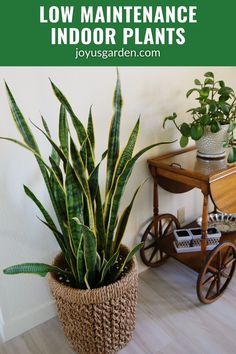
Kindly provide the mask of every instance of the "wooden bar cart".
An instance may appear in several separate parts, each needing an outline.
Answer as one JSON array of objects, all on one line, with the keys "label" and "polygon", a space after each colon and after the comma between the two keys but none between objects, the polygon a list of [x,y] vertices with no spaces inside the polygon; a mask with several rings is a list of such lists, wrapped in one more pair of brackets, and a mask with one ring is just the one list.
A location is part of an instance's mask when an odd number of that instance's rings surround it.
[{"label": "wooden bar cart", "polygon": [[[198,273],[197,288],[197,294],[200,301],[206,304],[210,303],[218,299],[222,294],[229,284],[235,270],[236,260],[236,232],[226,233],[222,233],[219,244],[211,251],[207,250],[208,209],[210,197],[216,209],[225,213],[236,213],[236,166],[229,166],[225,159],[217,160],[205,160],[196,156],[196,149],[190,148],[148,160],[149,167],[154,183],[153,203],[154,211],[153,219],[145,231],[142,238],[144,245],[141,251],[141,257],[143,262],[150,267],[156,267],[162,264],[168,257],[172,257],[192,269]],[[180,225],[178,220],[173,214],[159,214],[158,191],[158,186],[171,193],[183,193],[197,187],[201,192],[203,196],[201,250],[200,252],[181,253],[177,253],[173,245],[174,238],[173,233],[173,229],[179,229]],[[196,221],[184,227],[188,228],[196,226]]]}]

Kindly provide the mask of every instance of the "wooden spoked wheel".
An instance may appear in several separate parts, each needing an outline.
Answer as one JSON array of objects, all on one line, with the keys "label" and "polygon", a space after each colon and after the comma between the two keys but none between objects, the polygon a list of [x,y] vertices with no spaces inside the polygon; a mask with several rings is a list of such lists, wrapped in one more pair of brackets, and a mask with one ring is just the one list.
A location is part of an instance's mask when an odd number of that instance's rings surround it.
[{"label": "wooden spoked wheel", "polygon": [[164,214],[155,217],[155,222],[153,221],[149,224],[143,235],[142,240],[144,244],[140,251],[140,255],[142,260],[144,264],[150,267],[156,267],[163,263],[168,257],[160,248],[160,243],[164,237],[168,235],[173,232],[173,230],[180,227],[178,220],[176,217],[170,214]]},{"label": "wooden spoked wheel", "polygon": [[218,299],[223,293],[227,287],[233,275],[235,270],[236,256],[236,249],[235,245],[231,242],[223,242],[216,247],[210,254],[203,268],[198,277],[197,286],[197,294],[199,299],[202,303],[207,304],[211,303]]}]

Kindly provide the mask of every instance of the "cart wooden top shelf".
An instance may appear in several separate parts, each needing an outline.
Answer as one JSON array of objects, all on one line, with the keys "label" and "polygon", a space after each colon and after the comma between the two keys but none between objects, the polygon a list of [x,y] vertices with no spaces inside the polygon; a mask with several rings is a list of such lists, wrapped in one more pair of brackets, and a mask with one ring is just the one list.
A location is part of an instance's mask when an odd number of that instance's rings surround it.
[{"label": "cart wooden top shelf", "polygon": [[236,165],[228,165],[226,159],[212,160],[211,161],[196,157],[196,148],[190,148],[188,149],[172,153],[151,159],[148,160],[149,167],[153,177],[158,175],[158,184],[166,190],[173,193],[182,193],[192,189],[193,188],[199,188],[205,194],[209,194],[217,209],[227,213],[236,213],[236,193],[233,192],[236,190]]}]

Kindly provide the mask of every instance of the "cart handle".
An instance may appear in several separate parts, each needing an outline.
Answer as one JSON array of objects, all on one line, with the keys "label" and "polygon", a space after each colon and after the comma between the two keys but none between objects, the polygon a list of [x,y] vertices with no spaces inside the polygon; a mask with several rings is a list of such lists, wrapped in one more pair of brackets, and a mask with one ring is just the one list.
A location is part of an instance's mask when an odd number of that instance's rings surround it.
[{"label": "cart handle", "polygon": [[168,166],[172,167],[176,167],[180,169],[182,169],[182,166],[178,163],[172,163]]}]

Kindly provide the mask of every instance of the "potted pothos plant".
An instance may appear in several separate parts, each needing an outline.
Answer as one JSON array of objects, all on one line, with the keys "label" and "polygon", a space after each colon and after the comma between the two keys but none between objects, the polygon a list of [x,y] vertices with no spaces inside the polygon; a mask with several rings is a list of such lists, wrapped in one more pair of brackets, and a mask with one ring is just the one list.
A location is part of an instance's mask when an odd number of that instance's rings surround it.
[{"label": "potted pothos plant", "polygon": [[190,138],[196,141],[196,146],[198,150],[198,155],[202,157],[213,158],[223,157],[225,154],[225,148],[230,148],[228,156],[228,162],[236,162],[236,148],[234,145],[234,137],[233,132],[236,127],[236,98],[234,90],[225,84],[223,80],[217,81],[213,72],[206,72],[203,79],[204,80],[194,79],[195,87],[190,89],[186,95],[187,98],[193,94],[196,94],[197,105],[186,112],[191,114],[192,119],[191,122],[183,122],[180,126],[177,122],[177,114],[175,113],[172,115],[165,118],[163,124],[165,128],[167,120],[172,122],[181,134],[180,142],[180,146],[183,147],[187,146]]},{"label": "potted pothos plant", "polygon": [[[119,216],[119,208],[121,199],[130,176],[138,158],[148,150],[162,143],[151,144],[134,155],[134,150],[139,130],[140,119],[138,119],[122,152],[119,141],[122,100],[119,74],[118,76],[114,96],[114,112],[111,122],[107,150],[103,153],[99,162],[95,163],[95,137],[92,113],[90,108],[87,127],[84,126],[75,113],[67,99],[55,84],[51,83],[54,92],[61,105],[59,119],[59,144],[52,139],[46,120],[42,116],[42,129],[36,126],[49,142],[52,148],[48,162],[43,158],[34,136],[26,120],[20,110],[8,86],[6,85],[12,115],[24,142],[9,138],[2,138],[15,143],[30,151],[35,156],[44,180],[57,218],[58,226],[45,208],[29,187],[24,186],[25,193],[37,205],[43,216],[42,223],[53,232],[62,252],[57,256],[52,265],[39,263],[29,263],[10,266],[4,270],[4,274],[30,273],[48,277],[50,287],[58,308],[58,313],[66,335],[74,350],[80,353],[113,353],[124,347],[131,338],[134,327],[137,296],[137,267],[134,255],[142,245],[138,244],[130,251],[123,245],[122,241],[134,201],[140,187],[136,190],[130,203]],[[99,180],[99,170],[101,162],[107,159],[105,195],[103,200]]]}]

